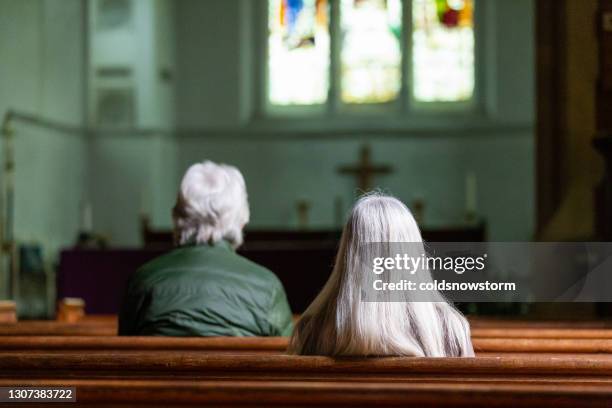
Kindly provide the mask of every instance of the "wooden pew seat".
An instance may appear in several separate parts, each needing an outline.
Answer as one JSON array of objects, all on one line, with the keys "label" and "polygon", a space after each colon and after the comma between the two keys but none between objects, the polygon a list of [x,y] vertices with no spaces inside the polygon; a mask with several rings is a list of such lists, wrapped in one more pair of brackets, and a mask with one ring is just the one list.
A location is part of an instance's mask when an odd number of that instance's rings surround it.
[{"label": "wooden pew seat", "polygon": [[612,339],[612,328],[583,328],[579,327],[551,328],[547,327],[537,328],[513,327],[502,328],[490,327],[472,327],[471,332],[472,338],[497,338],[520,339],[528,339],[532,338],[541,339]]},{"label": "wooden pew seat", "polygon": [[[179,350],[209,352],[234,352],[283,353],[288,347],[288,337],[199,337],[189,338],[167,337],[71,336],[0,336],[0,351],[17,350],[42,352],[47,351],[94,350],[108,351],[119,350]],[[498,338],[472,338],[476,352],[495,352],[500,353],[509,352],[532,353],[612,353],[612,339],[579,339]]]},{"label": "wooden pew seat", "polygon": [[0,324],[0,336],[116,336],[117,332],[117,323],[116,318],[95,319],[87,319],[77,322],[61,322],[48,320],[32,321],[24,321],[12,323],[6,323]]},{"label": "wooden pew seat", "polygon": [[[472,329],[472,338],[541,338],[564,339],[574,338],[597,339],[612,339],[612,324],[607,321],[539,321],[488,319],[470,317],[470,322]],[[37,321],[25,321],[9,323],[0,323],[0,336],[115,336],[117,332],[117,317],[113,315],[86,315],[77,322]]]},{"label": "wooden pew seat", "polygon": [[94,406],[110,404],[160,406],[181,406],[185,405],[278,406],[312,405],[327,406],[390,406],[551,407],[573,407],[578,406],[607,407],[612,399],[612,355],[510,355],[472,358],[392,358],[350,359],[273,355],[228,355],[172,351],[126,352],[108,353],[31,354],[27,353],[0,354],[0,386],[76,386],[78,403]]},{"label": "wooden pew seat", "polygon": [[[505,330],[499,326],[477,326],[471,331],[478,358],[334,358],[285,355],[288,338],[214,338],[120,337],[111,335],[61,336],[0,336],[0,386],[76,386],[78,402],[90,406],[105,406],[109,404],[159,406],[211,405],[252,406],[313,406],[401,406],[540,407],[609,406],[612,399],[612,337],[609,330],[601,326],[584,326],[574,329],[561,325],[530,326],[526,329],[518,325]],[[108,329],[108,323],[85,321],[70,325],[77,331]],[[501,338],[490,336],[501,332],[511,335]],[[535,337],[518,337],[526,331]]]},{"label": "wooden pew seat", "polygon": [[607,322],[543,322],[472,320],[472,336],[477,358],[339,358],[285,355],[288,338],[216,338],[116,337],[116,317],[92,318],[86,315],[77,322],[25,322],[0,324],[0,386],[76,386],[78,403],[90,406],[184,406],[188,405],[271,406],[379,406],[552,407],[556,408],[584,406],[609,407],[612,400],[612,329]]},{"label": "wooden pew seat", "polygon": [[[166,407],[183,406],[284,406],[391,406],[440,407],[448,406],[459,407],[545,407],[564,408],[587,407],[608,407],[612,393],[612,388],[593,385],[565,384],[537,384],[454,382],[441,381],[432,383],[416,382],[367,383],[348,381],[329,382],[325,381],[267,381],[247,380],[209,381],[145,380],[89,380],[75,379],[70,383],[77,388],[77,399],[79,404],[89,406],[133,406],[137,405]],[[25,381],[5,380],[0,379],[0,386],[32,385],[65,386],[65,382],[50,379]]]},{"label": "wooden pew seat", "polygon": [[612,372],[612,355],[604,354],[497,354],[487,353],[475,358],[420,358],[398,357],[376,358],[335,358],[318,356],[293,356],[278,354],[232,354],[202,353],[190,351],[122,351],[85,353],[77,351],[54,353],[0,352],[0,378],[27,378],[33,374],[48,378],[68,376],[76,378],[90,378],[114,376],[133,377],[185,376],[203,378],[223,378],[241,376],[251,377],[262,375],[284,378],[335,378],[357,377],[365,375],[374,377],[387,376],[398,378],[421,376],[440,376],[485,378],[489,377],[508,378],[519,376],[571,376],[583,378],[609,379]]}]

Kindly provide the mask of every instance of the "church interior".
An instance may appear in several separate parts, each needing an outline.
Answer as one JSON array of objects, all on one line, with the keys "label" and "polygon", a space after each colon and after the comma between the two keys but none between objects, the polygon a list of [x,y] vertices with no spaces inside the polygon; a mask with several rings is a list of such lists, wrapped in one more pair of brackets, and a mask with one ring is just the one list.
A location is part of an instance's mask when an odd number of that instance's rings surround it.
[{"label": "church interior", "polygon": [[[532,302],[502,296],[494,302],[468,302],[456,305],[470,320],[476,357],[474,364],[445,359],[432,363],[404,359],[346,362],[314,356],[285,360],[286,338],[122,338],[117,335],[117,317],[128,277],[143,264],[173,249],[172,213],[181,179],[190,165],[207,160],[234,165],[244,174],[251,214],[239,254],[273,271],[283,284],[293,314],[303,313],[329,278],[346,218],[359,195],[373,191],[394,195],[409,207],[426,242],[469,242],[580,243],[612,241],[612,0],[0,0],[0,368],[0,386],[76,387],[77,402],[96,404],[279,406],[317,405],[462,406],[541,406],[609,406],[612,400],[612,302]],[[516,279],[530,279],[518,270]]]}]

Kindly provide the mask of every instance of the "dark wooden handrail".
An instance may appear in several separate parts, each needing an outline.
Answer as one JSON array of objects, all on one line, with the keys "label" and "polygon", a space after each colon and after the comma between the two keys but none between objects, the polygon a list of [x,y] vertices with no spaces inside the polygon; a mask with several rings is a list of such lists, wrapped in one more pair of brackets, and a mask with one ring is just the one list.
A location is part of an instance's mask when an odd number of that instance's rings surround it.
[{"label": "dark wooden handrail", "polygon": [[[177,350],[208,352],[246,352],[269,353],[284,353],[288,345],[288,337],[227,337],[189,338],[167,337],[68,336],[5,336],[0,338],[0,351],[17,350],[57,351],[86,350],[110,351],[117,350],[158,350],[162,351],[171,350]],[[532,338],[473,338],[474,347],[477,352],[522,353],[612,353],[612,339]]]},{"label": "dark wooden handrail", "polygon": [[[556,408],[595,407],[608,407],[612,396],[612,387],[608,384],[575,384],[564,382],[532,382],[527,384],[512,382],[443,381],[374,383],[347,381],[330,382],[326,381],[269,381],[247,380],[205,381],[183,380],[95,380],[73,379],[69,383],[77,388],[77,402],[91,406],[107,406],[111,404],[167,407],[172,406],[217,406],[229,404],[233,406],[358,406],[475,407],[552,407]],[[66,380],[0,380],[0,386],[33,386],[42,384],[53,387],[66,386]]]},{"label": "dark wooden handrail", "polygon": [[[542,321],[498,320],[477,318],[470,320],[472,338],[540,338],[563,339],[612,339],[612,323],[608,321]],[[82,320],[75,323],[51,321],[23,321],[15,323],[0,323],[0,338],[4,336],[117,336],[117,316],[85,316]]]},{"label": "dark wooden handrail", "polygon": [[171,375],[186,374],[204,376],[234,375],[239,373],[275,375],[280,377],[342,375],[367,375],[390,374],[394,376],[411,375],[485,375],[509,377],[517,375],[545,375],[602,376],[609,378],[612,374],[612,355],[566,354],[490,354],[475,358],[421,358],[399,357],[375,358],[336,358],[316,356],[292,356],[276,354],[211,354],[183,351],[128,351],[108,353],[88,353],[71,351],[59,353],[32,353],[24,352],[0,353],[0,377],[12,377],[34,373],[38,376],[49,376],[64,375],[68,372],[75,377],[100,375],[110,372],[120,375],[132,373],[142,376]]}]

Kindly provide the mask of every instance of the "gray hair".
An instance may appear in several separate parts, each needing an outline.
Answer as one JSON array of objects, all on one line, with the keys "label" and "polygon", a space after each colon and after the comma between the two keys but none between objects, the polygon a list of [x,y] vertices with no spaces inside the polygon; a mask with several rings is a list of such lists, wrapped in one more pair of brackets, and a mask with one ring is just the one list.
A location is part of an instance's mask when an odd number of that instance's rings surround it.
[{"label": "gray hair", "polygon": [[[469,325],[464,316],[445,300],[439,292],[435,292],[430,302],[410,300],[412,295],[408,290],[402,302],[392,301],[362,301],[361,296],[366,289],[367,278],[362,263],[369,255],[366,243],[416,243],[422,246],[422,239],[417,223],[407,207],[400,201],[392,197],[379,194],[370,194],[359,199],[352,211],[343,232],[333,271],[325,286],[305,312],[297,324],[289,345],[289,352],[295,354],[340,356],[345,355],[397,355],[439,357],[462,356],[473,356]],[[431,279],[430,271],[426,270],[427,279]]]},{"label": "gray hair", "polygon": [[237,168],[223,164],[217,164],[211,161],[206,161],[191,166],[184,175],[173,211],[175,241],[180,245],[191,243],[201,244],[206,243],[215,243],[226,239],[235,249],[243,243],[242,229],[249,220],[249,210],[248,201],[244,178]]}]

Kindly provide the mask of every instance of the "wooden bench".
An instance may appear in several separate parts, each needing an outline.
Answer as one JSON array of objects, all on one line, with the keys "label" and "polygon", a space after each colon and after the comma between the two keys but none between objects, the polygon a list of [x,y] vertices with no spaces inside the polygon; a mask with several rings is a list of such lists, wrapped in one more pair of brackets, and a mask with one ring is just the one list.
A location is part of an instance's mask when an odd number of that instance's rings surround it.
[{"label": "wooden bench", "polygon": [[488,406],[520,407],[527,406],[608,406],[612,398],[612,356],[558,355],[491,355],[475,358],[388,358],[354,359],[274,355],[233,355],[151,351],[141,352],[38,354],[18,353],[0,353],[0,386],[77,386],[77,401],[94,405],[114,403],[129,405],[142,404],[161,406],[186,405],[289,405],[372,405],[397,406],[411,404],[418,406]]},{"label": "wooden bench", "polygon": [[74,323],[42,320],[38,321],[24,321],[13,323],[4,323],[0,324],[0,336],[115,336],[117,333],[117,323],[115,317],[102,320],[85,320]]},{"label": "wooden bench", "polygon": [[479,328],[512,329],[516,328],[527,329],[561,329],[565,328],[580,329],[612,329],[612,320],[600,319],[602,320],[546,320],[510,318],[498,318],[475,316],[467,316],[472,328]]},{"label": "wooden bench", "polygon": [[[610,352],[609,330],[587,328],[571,329],[559,324],[526,329],[517,325],[508,330],[490,325],[472,330],[484,336],[473,338],[479,356],[473,359],[392,358],[343,359],[283,355],[288,338],[183,338],[94,336],[0,337],[0,386],[76,386],[78,402],[92,406],[145,404],[149,406],[216,405],[248,406],[294,405],[349,406],[367,405],[394,406],[465,406],[540,407],[609,406],[612,399],[612,355],[600,352]],[[549,338],[519,338],[518,333],[532,330],[534,334],[548,333]],[[509,331],[518,337],[497,338],[486,335]],[[554,338],[563,333],[569,338]],[[90,327],[101,322],[88,322]]]},{"label": "wooden bench", "polygon": [[[572,322],[574,321],[522,321],[493,319],[471,318],[472,332],[472,338],[540,338],[563,339],[579,338],[588,339],[612,339],[612,325],[606,321]],[[76,322],[40,321],[25,321],[9,323],[0,323],[0,336],[115,336],[117,332],[117,317],[113,315],[86,315]]]},{"label": "wooden bench", "polygon": [[163,407],[188,406],[232,406],[236,407],[271,406],[328,406],[445,407],[543,407],[564,408],[587,407],[609,407],[612,394],[610,386],[575,384],[541,384],[457,382],[403,382],[371,383],[348,381],[260,381],[254,380],[202,381],[160,380],[121,380],[103,379],[91,380],[75,379],[68,382],[64,380],[0,380],[0,386],[21,386],[25,385],[62,386],[69,384],[76,387],[76,395],[79,405],[94,407],[109,405],[131,407],[137,405]]},{"label": "wooden bench", "polygon": [[550,328],[544,327],[540,328],[526,327],[509,327],[505,328],[485,327],[472,327],[471,332],[472,338],[499,338],[518,339],[522,338],[547,339],[612,339],[612,328],[575,328],[571,327],[559,328]]},{"label": "wooden bench", "polygon": [[[288,337],[217,337],[187,338],[165,337],[71,336],[2,336],[0,340],[0,350],[60,351],[65,350],[181,350],[209,352],[239,352],[282,353],[286,350],[288,343]],[[612,353],[612,339],[564,338],[558,339],[524,338],[488,338],[474,338],[473,342],[476,352],[485,352],[556,353]]]},{"label": "wooden bench", "polygon": [[144,378],[177,377],[218,379],[239,378],[314,379],[318,378],[333,379],[354,378],[358,379],[411,380],[417,378],[469,378],[481,381],[507,379],[554,379],[577,380],[584,382],[610,383],[612,379],[612,356],[604,354],[555,354],[551,353],[535,354],[505,354],[483,353],[478,358],[419,358],[399,357],[377,358],[335,358],[315,356],[292,356],[280,354],[235,354],[203,353],[195,351],[101,351],[68,351],[57,353],[1,352],[0,357],[0,378],[102,378],[117,377]]}]

